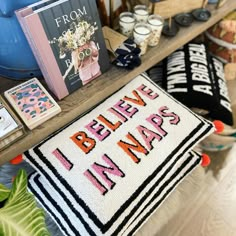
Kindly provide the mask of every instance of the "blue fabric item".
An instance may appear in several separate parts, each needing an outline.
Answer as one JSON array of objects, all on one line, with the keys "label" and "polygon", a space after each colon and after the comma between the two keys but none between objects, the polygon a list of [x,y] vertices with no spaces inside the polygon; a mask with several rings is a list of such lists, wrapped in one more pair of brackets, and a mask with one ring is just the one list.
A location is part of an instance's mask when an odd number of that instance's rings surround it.
[{"label": "blue fabric item", "polygon": [[134,41],[131,39],[129,38],[123,42],[119,47],[120,48],[117,48],[115,52],[120,55],[126,55],[130,53],[139,54],[141,52],[140,48],[138,48]]},{"label": "blue fabric item", "polygon": [[134,41],[132,39],[128,38],[117,48],[115,52],[116,58],[113,62],[114,65],[128,69],[133,69],[141,64],[140,52],[141,52],[140,48],[138,48]]}]

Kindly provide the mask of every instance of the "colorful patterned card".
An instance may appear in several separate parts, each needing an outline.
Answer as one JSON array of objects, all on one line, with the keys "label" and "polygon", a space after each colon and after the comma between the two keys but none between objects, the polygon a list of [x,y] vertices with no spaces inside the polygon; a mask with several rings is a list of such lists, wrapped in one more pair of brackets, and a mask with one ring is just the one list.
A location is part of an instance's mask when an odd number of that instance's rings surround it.
[{"label": "colorful patterned card", "polygon": [[36,78],[33,78],[28,81],[21,84],[9,90],[4,93],[5,96],[16,111],[22,119],[29,129],[33,129],[44,122],[57,114],[62,110],[56,102],[42,85]]}]

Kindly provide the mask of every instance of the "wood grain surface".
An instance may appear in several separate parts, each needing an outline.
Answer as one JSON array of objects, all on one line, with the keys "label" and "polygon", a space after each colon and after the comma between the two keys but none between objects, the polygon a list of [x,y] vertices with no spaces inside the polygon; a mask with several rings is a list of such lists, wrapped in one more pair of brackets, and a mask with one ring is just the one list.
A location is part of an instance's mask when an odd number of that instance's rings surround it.
[{"label": "wood grain surface", "polygon": [[195,9],[200,8],[203,6],[203,0],[167,0],[163,1],[155,3],[153,8],[154,14],[162,15],[161,16],[166,19],[180,13],[185,13],[190,12]]},{"label": "wood grain surface", "polygon": [[[236,160],[235,156],[236,148],[236,144],[232,149],[216,153],[211,153],[210,155],[212,160],[210,166],[205,169],[205,173],[202,177],[202,183],[200,188],[185,203],[182,208],[160,231],[149,235],[162,236],[236,236],[236,224],[235,220],[236,216],[236,174],[235,170],[236,166]],[[189,191],[186,188],[185,191]],[[188,181],[187,177],[185,180]]]}]

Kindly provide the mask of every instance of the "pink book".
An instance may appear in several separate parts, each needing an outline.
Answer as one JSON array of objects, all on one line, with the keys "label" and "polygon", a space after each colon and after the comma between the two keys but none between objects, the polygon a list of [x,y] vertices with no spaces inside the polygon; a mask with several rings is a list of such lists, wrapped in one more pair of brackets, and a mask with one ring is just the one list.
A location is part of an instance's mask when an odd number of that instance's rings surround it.
[{"label": "pink book", "polygon": [[[33,9],[29,6],[24,8],[16,10],[15,13],[18,20],[21,26],[22,30],[23,31],[28,42],[34,55],[37,62],[41,70],[41,71],[45,78],[49,78],[47,68],[45,67],[43,63],[39,53],[37,52],[37,48],[30,36],[25,26],[24,22],[24,18],[25,16],[30,14],[33,13]],[[50,82],[50,81],[47,82],[49,89],[53,91],[53,87]]]},{"label": "pink book", "polygon": [[28,28],[26,25],[25,17],[34,13],[34,9],[37,10],[57,1],[53,0],[42,0],[42,1],[32,4],[22,9],[15,11],[15,13],[26,37],[34,55],[41,70],[45,80],[50,90],[55,94],[58,99],[61,99],[69,94],[67,90],[63,84],[63,89],[58,89],[50,78],[53,75],[49,73],[49,68],[51,67],[46,66],[45,62],[45,58],[47,58],[48,54],[48,52],[46,55],[42,55],[42,50],[39,48],[40,44],[32,38],[32,31],[30,32],[29,33]]},{"label": "pink book", "polygon": [[109,59],[104,39],[95,1],[75,0],[60,0],[32,11],[27,9],[21,12],[22,23],[24,28],[34,50],[35,56],[38,57],[40,69],[42,66],[42,72],[49,87],[59,100],[63,98],[92,80],[96,78],[109,69],[110,65]]},{"label": "pink book", "polygon": [[[48,75],[47,69],[42,62],[42,60],[39,53],[37,52],[37,48],[30,36],[24,23],[24,17],[28,15],[33,13],[34,11],[35,10],[50,4],[57,1],[58,0],[42,0],[35,3],[29,5],[23,8],[16,10],[15,13],[16,16],[26,37],[38,64],[45,78],[46,78],[50,77]],[[50,81],[48,81],[48,85],[49,89],[53,91],[53,87],[50,83]]]}]

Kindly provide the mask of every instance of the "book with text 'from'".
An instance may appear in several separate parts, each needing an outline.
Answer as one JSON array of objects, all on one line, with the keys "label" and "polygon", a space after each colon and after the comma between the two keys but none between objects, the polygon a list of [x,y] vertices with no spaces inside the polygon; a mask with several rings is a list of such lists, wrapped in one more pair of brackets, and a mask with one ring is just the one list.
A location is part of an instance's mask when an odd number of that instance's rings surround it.
[{"label": "book with text 'from'", "polygon": [[23,22],[24,26],[30,40],[30,44],[35,55],[40,61],[39,65],[46,81],[51,91],[55,94],[58,99],[61,99],[78,89],[92,80],[96,78],[109,69],[110,63],[107,51],[95,0],[90,1],[82,0],[59,0],[34,10],[31,14],[25,14]]}]

